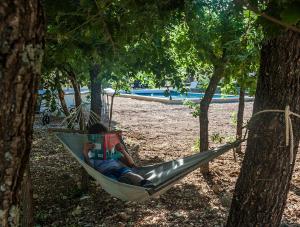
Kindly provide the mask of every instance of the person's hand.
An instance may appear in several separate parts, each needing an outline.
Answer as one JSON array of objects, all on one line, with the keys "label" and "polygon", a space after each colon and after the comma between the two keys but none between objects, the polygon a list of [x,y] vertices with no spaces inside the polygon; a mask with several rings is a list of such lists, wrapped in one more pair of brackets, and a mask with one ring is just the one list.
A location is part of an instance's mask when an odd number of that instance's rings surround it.
[{"label": "person's hand", "polygon": [[125,152],[125,148],[123,144],[119,143],[115,145],[115,150],[119,151],[120,153],[124,153]]},{"label": "person's hand", "polygon": [[84,150],[87,151],[92,149],[95,148],[95,144],[91,143],[87,142],[89,143],[85,143],[84,146]]}]

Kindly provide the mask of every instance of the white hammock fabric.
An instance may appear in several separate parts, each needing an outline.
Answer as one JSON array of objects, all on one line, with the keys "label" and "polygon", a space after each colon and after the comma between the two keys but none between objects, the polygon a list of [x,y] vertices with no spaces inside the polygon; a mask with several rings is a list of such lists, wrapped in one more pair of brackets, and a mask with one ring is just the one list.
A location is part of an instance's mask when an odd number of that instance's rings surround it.
[{"label": "white hammock fabric", "polygon": [[87,135],[75,133],[56,133],[56,135],[66,148],[94,179],[98,181],[104,190],[113,196],[125,201],[142,201],[159,195],[165,192],[187,174],[198,168],[203,164],[207,163],[213,159],[219,156],[233,148],[237,147],[242,141],[237,141],[233,143],[224,145],[219,148],[199,153],[180,159],[158,164],[136,168],[134,171],[147,179],[152,181],[155,186],[154,188],[149,189],[142,187],[127,184],[119,182],[104,175],[85,163],[82,153],[84,143],[88,141]]}]

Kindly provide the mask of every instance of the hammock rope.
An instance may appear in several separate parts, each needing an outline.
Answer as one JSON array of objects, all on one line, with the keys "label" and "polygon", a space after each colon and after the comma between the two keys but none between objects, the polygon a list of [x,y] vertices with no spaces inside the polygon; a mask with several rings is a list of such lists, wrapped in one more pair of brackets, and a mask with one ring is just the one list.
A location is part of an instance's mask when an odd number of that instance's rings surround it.
[{"label": "hammock rope", "polygon": [[293,162],[294,156],[294,142],[293,127],[292,123],[291,116],[294,116],[300,119],[300,115],[294,112],[290,111],[290,108],[288,104],[285,108],[285,110],[273,109],[269,109],[260,111],[254,114],[251,118],[249,122],[250,123],[252,119],[256,117],[261,114],[266,113],[271,113],[269,112],[276,113],[284,113],[285,123],[285,143],[286,147],[290,146],[290,150],[289,148],[290,154],[290,164],[294,163]]},{"label": "hammock rope", "polygon": [[70,128],[73,124],[74,126],[76,122],[81,120],[83,121],[85,126],[91,125],[93,124],[100,123],[101,121],[98,115],[93,111],[88,109],[88,103],[81,103],[78,107],[74,108],[74,109],[70,115],[64,118],[60,125],[62,127],[66,126],[64,127]]}]

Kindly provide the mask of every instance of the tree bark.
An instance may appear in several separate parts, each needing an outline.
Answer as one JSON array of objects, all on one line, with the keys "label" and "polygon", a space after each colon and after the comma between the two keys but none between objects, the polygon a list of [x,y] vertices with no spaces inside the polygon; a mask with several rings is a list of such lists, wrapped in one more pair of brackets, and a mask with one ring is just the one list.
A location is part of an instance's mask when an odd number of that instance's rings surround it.
[{"label": "tree bark", "polygon": [[[209,124],[208,115],[208,110],[214,94],[216,90],[218,84],[223,75],[224,71],[224,67],[222,65],[220,66],[215,66],[215,68],[212,77],[203,97],[200,102],[200,114],[199,118],[200,126],[200,152],[207,151],[209,146],[208,137],[209,136],[208,131],[208,122]],[[206,164],[201,167],[201,173],[205,175],[209,173],[209,164]]]},{"label": "tree bark", "polygon": [[32,139],[32,131],[40,72],[44,46],[44,20],[42,8],[40,2],[32,0],[19,1],[4,0],[0,2],[0,64],[0,95],[1,99],[0,104],[0,226],[19,226],[20,222],[20,205],[21,201],[20,194],[21,183],[26,166],[28,162]]},{"label": "tree bark", "polygon": [[100,67],[98,64],[94,64],[91,69],[90,71],[91,89],[91,111],[93,111],[99,118],[100,121],[101,119],[102,104],[101,93],[102,88],[101,81],[101,80],[98,75],[99,75]]},{"label": "tree bark", "polygon": [[[65,69],[65,70],[74,90],[75,105],[77,109],[81,104],[82,102],[80,89],[80,85],[77,81],[76,79],[76,75],[73,71],[72,69]],[[79,123],[80,130],[85,130],[85,123],[83,118],[81,114],[80,114],[78,119]]]},{"label": "tree bark", "polygon": [[80,88],[80,84],[77,82],[75,73],[71,70],[73,69],[65,69],[65,70],[74,90],[75,105],[76,107],[80,106],[82,101],[81,97]]},{"label": "tree bark", "polygon": [[[286,146],[285,142],[285,118],[283,113],[263,113],[254,118],[250,127],[249,136],[244,159],[239,177],[237,181],[227,225],[228,227],[235,226],[279,226],[286,202],[300,137],[299,118],[292,117],[294,140],[292,145]],[[291,31],[284,31],[279,35],[264,43],[261,52],[261,66],[258,81],[253,113],[268,109],[275,109],[284,110],[287,104],[292,111],[300,114],[300,35]],[[289,146],[293,146],[293,157],[292,164],[290,164],[291,158]]]},{"label": "tree bark", "polygon": [[69,110],[64,97],[65,95],[65,94],[61,86],[59,79],[59,74],[60,73],[56,72],[55,84],[56,90],[57,88],[58,96],[62,107],[63,113],[64,111],[65,116],[69,116],[70,114]]},{"label": "tree bark", "polygon": [[[239,97],[239,101],[237,117],[237,124],[236,135],[236,139],[239,140],[242,138],[243,120],[244,113],[245,99],[244,101],[245,93],[243,86],[241,86],[240,89]],[[239,154],[242,154],[241,149],[241,145],[240,145],[236,148],[236,152]]]},{"label": "tree bark", "polygon": [[22,188],[21,193],[22,199],[21,208],[22,212],[21,225],[22,226],[30,227],[34,225],[33,216],[33,199],[32,182],[31,178],[30,167],[29,162],[26,166],[22,183]]},{"label": "tree bark", "polygon": [[[75,103],[76,107],[78,107],[81,105],[82,101],[80,91],[80,86],[78,82],[76,80],[76,76],[74,72],[70,69],[65,69],[68,75],[68,77],[73,87],[74,91]],[[89,176],[83,167],[81,167],[81,191],[83,192],[87,192],[88,190],[89,180]],[[77,120],[79,120],[79,126],[81,131],[84,131],[85,129],[85,123],[83,118],[81,117]]]}]

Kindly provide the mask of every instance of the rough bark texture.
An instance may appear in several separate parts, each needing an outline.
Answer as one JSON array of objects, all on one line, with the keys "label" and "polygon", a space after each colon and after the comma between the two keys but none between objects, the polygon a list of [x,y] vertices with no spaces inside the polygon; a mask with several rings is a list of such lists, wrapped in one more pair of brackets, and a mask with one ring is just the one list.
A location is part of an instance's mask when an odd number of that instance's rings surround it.
[{"label": "rough bark texture", "polygon": [[[74,90],[75,103],[76,107],[80,106],[82,101],[81,96],[80,90],[80,86],[78,82],[76,81],[76,77],[75,73],[71,70],[66,70],[67,74],[68,72],[68,77],[70,80]],[[85,169],[81,167],[81,190],[82,192],[86,192],[88,191],[89,181],[89,176],[85,170]],[[80,130],[84,131],[85,129],[85,123],[83,118],[80,118],[79,121]]]},{"label": "rough bark texture", "polygon": [[[245,100],[244,102],[245,93],[244,89],[241,85],[240,90],[239,97],[239,101],[237,117],[237,124],[236,135],[236,139],[238,140],[242,138],[243,118],[244,112]],[[239,154],[241,154],[241,145],[240,145],[236,148],[236,152]]]},{"label": "rough bark texture", "polygon": [[28,163],[25,170],[21,188],[21,194],[22,198],[21,207],[21,226],[23,226],[30,227],[34,225],[33,216],[33,199],[32,182],[31,178],[30,169],[29,163]]},{"label": "rough bark texture", "polygon": [[59,73],[57,72],[55,80],[55,86],[57,90],[59,99],[61,104],[62,109],[65,115],[68,116],[70,115],[66,102],[64,97],[65,95],[65,94],[61,86],[59,79]]},{"label": "rough bark texture", "polygon": [[76,76],[74,72],[70,69],[66,70],[65,70],[74,90],[75,104],[77,108],[80,104],[81,105],[82,100],[81,99],[80,86],[76,79]]},{"label": "rough bark texture", "polygon": [[[65,69],[65,70],[74,90],[75,106],[78,107],[80,106],[82,102],[80,90],[80,85],[77,81],[76,79],[76,75],[73,71],[72,69]],[[81,117],[78,119],[80,128],[80,130],[85,130],[85,128],[84,119],[80,116],[82,116],[80,113],[79,117]]]},{"label": "rough bark texture", "polygon": [[[209,124],[208,115],[208,110],[214,94],[218,84],[223,75],[224,70],[223,66],[216,66],[213,74],[209,84],[205,92],[205,94],[200,103],[200,114],[199,118],[200,126],[200,152],[202,152],[208,150],[209,143],[208,140],[208,122]],[[201,167],[201,172],[204,174],[208,174],[209,170],[209,164],[206,164]]]},{"label": "rough bark texture", "polygon": [[[290,164],[290,153],[289,148],[285,144],[285,130],[284,115],[281,113],[264,113],[254,118],[251,126],[246,150],[244,159],[239,177],[237,181],[227,226],[270,226],[275,227],[280,225],[281,219],[286,202],[295,161],[296,154],[298,147],[300,134],[299,119],[292,117],[293,130],[294,136],[294,153],[292,164]],[[253,113],[267,109],[277,109],[284,110],[286,105],[290,105],[291,111],[300,114],[300,35],[290,31],[286,31],[277,37],[271,39],[263,45],[261,53],[261,66],[254,106]]]},{"label": "rough bark texture", "polygon": [[99,116],[99,119],[101,119],[102,102],[101,95],[101,80],[98,76],[100,70],[100,66],[98,64],[94,64],[96,65],[93,65],[90,71],[91,89],[91,110]]},{"label": "rough bark texture", "polygon": [[18,1],[4,0],[0,2],[0,94],[1,99],[0,102],[0,226],[18,226],[20,214],[20,192],[21,184],[26,165],[28,163],[31,146],[32,136],[32,127],[36,101],[37,97],[37,91],[40,74],[42,55],[43,57],[44,39],[43,12],[39,1],[34,0]]}]

